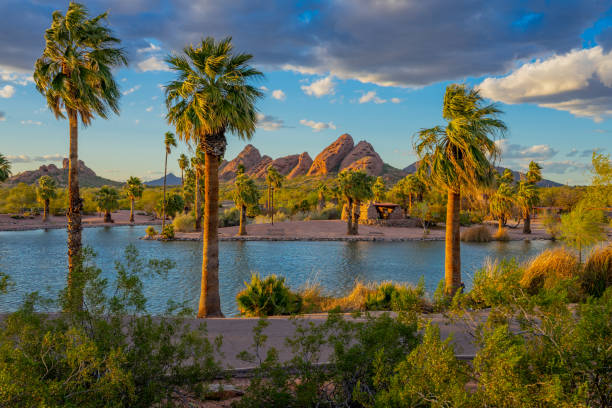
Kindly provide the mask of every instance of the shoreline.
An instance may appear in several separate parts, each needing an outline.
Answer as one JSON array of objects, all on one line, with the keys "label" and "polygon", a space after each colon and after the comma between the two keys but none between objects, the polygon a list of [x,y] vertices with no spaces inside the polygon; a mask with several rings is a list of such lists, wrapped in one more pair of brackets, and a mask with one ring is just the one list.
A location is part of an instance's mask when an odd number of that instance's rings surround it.
[{"label": "shoreline", "polygon": [[[445,241],[444,237],[423,238],[413,237],[400,237],[396,238],[386,237],[377,237],[361,236],[334,237],[313,236],[305,237],[281,237],[259,236],[219,236],[219,241],[265,241],[292,242],[296,241],[313,242],[339,241],[348,242],[401,242],[424,241]],[[193,242],[202,241],[202,238],[184,237],[177,237],[173,239],[166,239],[158,237],[151,238],[147,237],[141,237],[140,240],[163,241],[178,241]],[[492,240],[484,243],[496,242],[539,241],[552,241],[552,238],[540,237],[512,238],[506,241]]]}]

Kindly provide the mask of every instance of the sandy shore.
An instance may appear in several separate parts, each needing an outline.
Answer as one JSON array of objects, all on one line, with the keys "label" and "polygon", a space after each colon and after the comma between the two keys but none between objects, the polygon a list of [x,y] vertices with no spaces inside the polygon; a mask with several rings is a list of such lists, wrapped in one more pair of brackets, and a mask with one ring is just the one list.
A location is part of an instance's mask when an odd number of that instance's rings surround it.
[{"label": "sandy shore", "polygon": [[[66,228],[67,221],[65,216],[49,216],[47,222],[42,222],[42,216],[29,217],[24,219],[13,219],[10,214],[0,214],[0,231],[19,231],[41,229],[59,229]],[[154,225],[161,224],[161,220],[148,216],[135,214],[135,223],[129,223],[129,210],[120,210],[112,214],[113,223],[104,223],[103,219],[103,215],[84,215],[82,219],[83,228],[94,227],[107,227],[131,225]]]}]

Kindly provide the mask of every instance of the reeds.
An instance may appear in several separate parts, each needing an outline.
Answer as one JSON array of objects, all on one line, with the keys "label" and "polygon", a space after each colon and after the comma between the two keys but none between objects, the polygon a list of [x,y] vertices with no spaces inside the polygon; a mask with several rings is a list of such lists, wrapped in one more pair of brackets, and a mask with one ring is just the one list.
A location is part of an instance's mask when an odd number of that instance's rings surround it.
[{"label": "reeds", "polygon": [[195,216],[187,214],[183,214],[181,215],[177,215],[174,219],[172,223],[176,232],[191,232],[195,231]]},{"label": "reeds", "polygon": [[612,286],[612,244],[593,249],[586,261],[584,265],[584,269],[581,276],[581,288],[586,295],[598,297],[602,295],[605,290],[608,286]]},{"label": "reeds", "polygon": [[468,242],[490,242],[492,239],[490,231],[487,226],[483,225],[478,225],[465,229],[461,233],[461,241]]},{"label": "reeds", "polygon": [[560,281],[570,279],[579,275],[580,271],[580,265],[575,255],[566,248],[557,248],[544,251],[530,261],[527,265],[520,282],[521,286],[525,288],[531,293],[535,293],[543,288],[548,289],[555,287]]}]

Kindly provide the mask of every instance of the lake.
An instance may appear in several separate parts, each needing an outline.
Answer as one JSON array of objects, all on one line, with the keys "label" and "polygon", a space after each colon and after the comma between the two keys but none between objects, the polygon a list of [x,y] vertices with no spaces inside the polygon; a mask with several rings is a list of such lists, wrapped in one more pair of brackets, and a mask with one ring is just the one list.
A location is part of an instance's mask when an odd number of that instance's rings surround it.
[{"label": "lake", "polygon": [[[307,282],[318,282],[330,294],[341,295],[349,292],[357,279],[365,282],[389,280],[400,282],[416,283],[424,275],[427,292],[432,294],[444,274],[444,241],[383,242],[303,241],[220,241],[220,292],[223,312],[228,316],[237,314],[235,297],[254,272],[284,276],[291,287],[297,288]],[[180,241],[166,242],[139,240],[144,234],[145,226],[86,228],[82,231],[84,245],[92,246],[98,255],[95,262],[103,271],[103,276],[113,279],[115,261],[122,259],[125,246],[133,243],[144,258],[170,258],[177,265],[166,278],[156,277],[144,279],[148,310],[154,314],[165,310],[167,300],[182,301],[187,299],[196,310],[200,289],[202,249],[202,242]],[[14,311],[19,305],[25,294],[36,291],[45,296],[54,296],[64,286],[67,272],[66,231],[62,229],[0,232],[0,271],[8,273],[16,284],[12,292],[0,297],[0,312]],[[462,243],[462,262],[463,280],[469,289],[474,272],[483,265],[486,259],[518,258],[521,262],[556,244],[549,241],[513,242]]]}]

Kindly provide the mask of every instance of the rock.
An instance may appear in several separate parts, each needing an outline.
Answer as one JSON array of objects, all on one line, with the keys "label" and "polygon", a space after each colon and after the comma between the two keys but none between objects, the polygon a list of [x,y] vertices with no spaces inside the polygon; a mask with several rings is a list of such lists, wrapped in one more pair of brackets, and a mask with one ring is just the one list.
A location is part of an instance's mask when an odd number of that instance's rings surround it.
[{"label": "rock", "polygon": [[382,160],[371,144],[365,141],[361,141],[345,156],[340,165],[340,170],[348,169],[355,170],[364,170],[368,175],[375,176],[382,175],[384,164]]},{"label": "rock", "polygon": [[261,153],[253,145],[249,144],[238,154],[238,156],[227,163],[219,173],[219,179],[223,181],[228,181],[234,178],[239,165],[242,164],[245,168],[245,173],[250,171],[261,161]]},{"label": "rock", "polygon": [[272,166],[281,174],[285,176],[289,174],[294,168],[298,163],[300,155],[296,154],[278,158],[272,161],[262,169],[253,176],[256,178],[265,179],[268,167]]},{"label": "rock", "polygon": [[315,159],[307,174],[310,176],[325,175],[337,171],[341,163],[345,157],[354,147],[354,142],[352,137],[348,134],[343,134],[335,141],[321,152]]},{"label": "rock", "polygon": [[261,159],[251,170],[247,171],[248,175],[255,178],[265,178],[266,171],[273,161],[270,156],[264,155]]},{"label": "rock", "polygon": [[[37,183],[39,178],[43,176],[48,176],[54,179],[60,187],[64,187],[68,184],[69,162],[69,158],[64,158],[62,162],[62,169],[58,168],[55,164],[42,165],[36,170],[25,171],[15,175],[7,180],[7,184],[11,185],[15,185],[19,183],[33,184]],[[79,182],[82,187],[99,187],[103,185],[120,186],[122,183],[97,176],[95,172],[86,166],[82,160],[79,160]]]},{"label": "rock", "polygon": [[297,164],[291,171],[286,178],[291,179],[297,177],[306,175],[313,164],[313,160],[307,152],[303,152],[303,153],[299,155]]}]

